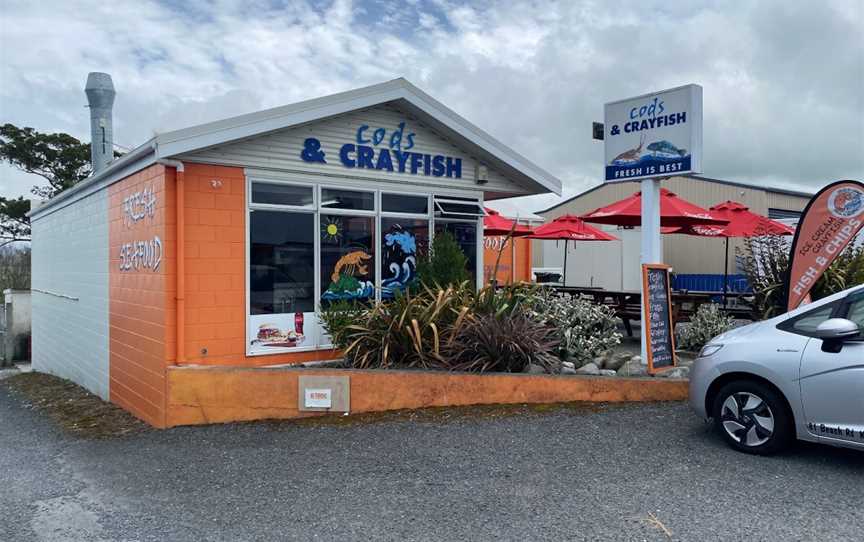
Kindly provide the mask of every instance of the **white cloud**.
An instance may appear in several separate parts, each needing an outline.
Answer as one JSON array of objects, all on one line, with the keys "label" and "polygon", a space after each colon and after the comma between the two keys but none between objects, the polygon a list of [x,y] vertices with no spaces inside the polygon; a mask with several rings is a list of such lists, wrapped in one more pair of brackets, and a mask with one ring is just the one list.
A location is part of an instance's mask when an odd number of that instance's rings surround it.
[{"label": "white cloud", "polygon": [[[864,178],[864,2],[797,3],[780,1],[736,4],[647,2],[411,2],[387,0],[316,2],[172,2],[104,2],[80,1],[53,2],[5,1],[0,27],[0,121],[87,137],[88,125],[83,86],[88,71],[111,72],[118,92],[115,108],[115,139],[130,147],[161,131],[287,103],[403,76],[562,179],[569,195],[600,180],[602,145],[590,139],[590,121],[601,120],[603,102],[695,81],[705,88],[705,175],[739,181],[814,188],[836,178]],[[0,190],[5,194],[25,193],[33,181],[5,166],[0,169]],[[555,200],[547,196],[528,199],[526,210],[535,210]]]}]

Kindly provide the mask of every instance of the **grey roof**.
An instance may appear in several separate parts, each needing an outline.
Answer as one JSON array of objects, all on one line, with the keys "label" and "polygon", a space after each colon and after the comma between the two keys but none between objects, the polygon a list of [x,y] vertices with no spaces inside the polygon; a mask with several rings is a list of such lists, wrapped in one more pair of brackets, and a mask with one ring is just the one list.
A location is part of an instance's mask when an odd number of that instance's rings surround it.
[{"label": "grey roof", "polygon": [[[779,188],[749,184],[735,181],[730,181],[694,175],[687,178],[709,182],[738,187],[763,190],[767,192],[809,198],[813,196],[816,192],[806,192]],[[536,211],[536,215],[546,213],[599,189],[608,183],[601,183],[578,194],[540,211]]]},{"label": "grey roof", "polygon": [[393,102],[406,109],[456,144],[464,148],[515,182],[529,189],[531,193],[561,193],[561,181],[557,178],[468,121],[403,78],[327,96],[159,134],[144,144],[112,163],[107,167],[31,211],[32,216],[40,214],[77,194],[90,193],[95,185],[101,187],[121,179],[133,164],[140,169],[160,159],[167,159],[183,154],[253,137],[356,110]]}]

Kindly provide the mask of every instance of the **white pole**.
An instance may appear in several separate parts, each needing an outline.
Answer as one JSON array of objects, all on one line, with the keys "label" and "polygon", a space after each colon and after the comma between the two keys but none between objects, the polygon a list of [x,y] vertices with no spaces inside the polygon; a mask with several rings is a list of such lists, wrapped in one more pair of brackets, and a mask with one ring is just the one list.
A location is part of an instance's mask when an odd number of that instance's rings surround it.
[{"label": "white pole", "polygon": [[[662,263],[663,256],[662,249],[660,223],[660,179],[646,179],[641,181],[641,263]],[[647,343],[646,320],[647,316],[643,313],[640,323],[641,351],[642,364],[647,364],[648,357],[647,352]],[[647,293],[642,284],[642,300],[647,299]]]}]

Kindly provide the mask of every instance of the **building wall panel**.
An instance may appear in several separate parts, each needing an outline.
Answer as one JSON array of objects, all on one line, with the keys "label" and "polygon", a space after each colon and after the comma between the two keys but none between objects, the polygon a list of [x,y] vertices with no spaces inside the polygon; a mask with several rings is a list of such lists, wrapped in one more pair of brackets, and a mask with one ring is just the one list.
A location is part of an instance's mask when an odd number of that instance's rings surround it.
[{"label": "building wall panel", "polygon": [[[110,301],[110,396],[111,400],[154,426],[165,427],[165,368],[174,357],[175,331],[173,326],[176,303],[176,252],[175,171],[160,165],[155,165],[138,172],[111,186],[107,189],[109,238],[106,242],[109,251]],[[152,252],[139,252],[140,243],[146,243]]]},{"label": "building wall panel", "polygon": [[[385,105],[349,113],[328,119],[254,138],[192,153],[181,158],[193,162],[218,164],[242,167],[339,176],[341,183],[352,180],[365,181],[383,181],[449,189],[478,189],[475,179],[477,160],[415,119],[391,105]],[[391,132],[402,122],[406,123],[404,133],[415,132],[415,145],[409,152],[457,157],[462,159],[461,178],[437,177],[424,175],[344,167],[339,158],[339,150],[344,143],[356,143],[357,128],[364,124],[370,127],[363,133],[368,139],[378,127],[386,129],[385,140],[377,148],[386,148]],[[484,191],[506,193],[514,195],[525,194],[525,190],[494,169],[488,168],[489,182],[481,187]],[[304,141],[311,137],[319,139],[325,152],[326,164],[305,162],[301,158]]]},{"label": "building wall panel", "polygon": [[32,290],[32,356],[34,369],[71,380],[104,399],[109,399],[109,351],[108,204],[107,191],[95,193],[72,204],[39,217],[32,222]]}]

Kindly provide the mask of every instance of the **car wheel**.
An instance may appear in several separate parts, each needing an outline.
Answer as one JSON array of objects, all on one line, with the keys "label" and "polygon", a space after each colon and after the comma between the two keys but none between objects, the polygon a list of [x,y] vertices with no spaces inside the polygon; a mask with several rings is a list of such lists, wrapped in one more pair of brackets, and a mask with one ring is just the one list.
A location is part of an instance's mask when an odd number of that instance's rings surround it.
[{"label": "car wheel", "polygon": [[716,396],[712,412],[716,427],[731,447],[743,452],[762,455],[769,455],[780,451],[789,445],[794,433],[793,420],[784,401],[778,392],[763,384],[753,381],[741,380],[732,382],[723,386]]}]

